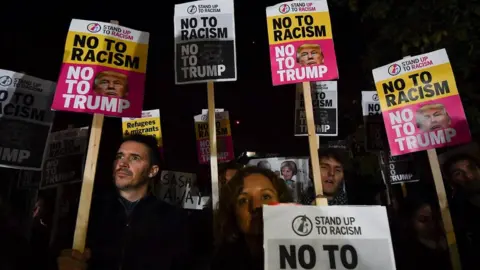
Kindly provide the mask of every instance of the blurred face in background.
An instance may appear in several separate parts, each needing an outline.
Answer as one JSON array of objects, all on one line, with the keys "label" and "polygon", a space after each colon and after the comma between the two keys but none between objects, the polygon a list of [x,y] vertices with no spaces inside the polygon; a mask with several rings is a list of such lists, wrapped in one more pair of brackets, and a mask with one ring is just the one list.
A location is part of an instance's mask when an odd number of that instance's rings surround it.
[{"label": "blurred face in background", "polygon": [[466,192],[472,192],[472,193],[480,191],[480,169],[475,163],[469,160],[465,159],[464,160],[460,160],[456,162],[450,167],[449,174],[449,179],[453,185],[459,187]]},{"label": "blurred face in background", "polygon": [[413,217],[413,227],[417,235],[422,238],[430,238],[434,237],[435,233],[435,223],[431,207],[427,204],[423,204],[415,213]]},{"label": "blurred face in background", "polygon": [[293,172],[288,166],[284,166],[281,170],[281,174],[284,180],[291,180],[293,177]]},{"label": "blurred face in background", "polygon": [[333,158],[327,157],[322,157],[320,160],[321,177],[323,185],[323,191],[326,196],[334,196],[340,189],[344,179],[344,170],[343,166],[340,162]]}]

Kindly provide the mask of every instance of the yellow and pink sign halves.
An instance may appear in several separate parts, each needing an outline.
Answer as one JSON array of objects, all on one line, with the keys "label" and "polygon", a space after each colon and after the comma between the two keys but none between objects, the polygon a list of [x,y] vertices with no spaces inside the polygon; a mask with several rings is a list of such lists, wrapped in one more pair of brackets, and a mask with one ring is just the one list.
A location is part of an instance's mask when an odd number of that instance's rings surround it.
[{"label": "yellow and pink sign halves", "polygon": [[380,103],[391,152],[393,156],[414,152],[466,143],[471,140],[471,135],[448,56],[444,48],[433,52],[406,58],[373,70],[373,75]]},{"label": "yellow and pink sign halves", "polygon": [[72,19],[66,41],[63,63],[57,86],[52,108],[53,110],[87,113],[97,113],[117,117],[141,117],[142,110],[148,51],[149,33],[135,30],[109,23]]},{"label": "yellow and pink sign halves", "polygon": [[266,9],[267,17],[267,26],[270,49],[270,56],[272,79],[273,85],[293,84],[304,82],[333,80],[339,77],[335,52],[334,47],[332,29],[328,6],[326,0],[316,0],[314,1],[290,1],[277,4]]}]

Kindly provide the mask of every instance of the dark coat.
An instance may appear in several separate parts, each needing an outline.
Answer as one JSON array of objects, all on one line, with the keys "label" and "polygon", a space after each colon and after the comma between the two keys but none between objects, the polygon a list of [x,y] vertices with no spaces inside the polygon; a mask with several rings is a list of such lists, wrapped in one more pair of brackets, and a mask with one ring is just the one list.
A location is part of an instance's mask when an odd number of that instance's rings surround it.
[{"label": "dark coat", "polygon": [[99,201],[96,201],[92,207],[87,243],[87,247],[91,249],[92,255],[89,265],[89,270],[136,270],[140,269],[145,270],[153,269],[178,270],[190,269],[189,251],[187,223],[187,216],[183,211],[157,199],[152,196],[148,196],[138,202],[131,214],[127,217],[126,209],[118,196],[109,196]]},{"label": "dark coat", "polygon": [[255,259],[252,257],[247,245],[243,239],[238,239],[236,242],[232,243],[225,244],[219,247],[215,253],[212,263],[211,270],[222,270],[226,269],[231,270],[264,270],[264,262],[263,258]]}]

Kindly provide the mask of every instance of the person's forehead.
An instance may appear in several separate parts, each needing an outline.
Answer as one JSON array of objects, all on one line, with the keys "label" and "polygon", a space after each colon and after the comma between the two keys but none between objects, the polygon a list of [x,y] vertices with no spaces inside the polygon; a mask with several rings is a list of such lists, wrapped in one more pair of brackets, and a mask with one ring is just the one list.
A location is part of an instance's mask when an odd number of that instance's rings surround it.
[{"label": "person's forehead", "polygon": [[122,80],[124,79],[118,76],[112,75],[104,75],[106,76],[102,76],[101,79],[114,80]]},{"label": "person's forehead", "polygon": [[430,108],[425,110],[424,109],[424,114],[429,114],[438,112],[442,112],[441,108]]},{"label": "person's forehead", "polygon": [[274,190],[274,187],[272,182],[265,176],[261,174],[251,174],[244,178],[244,182],[243,189],[244,191],[253,190],[270,189]]},{"label": "person's forehead", "polygon": [[148,154],[148,148],[143,144],[138,142],[132,141],[127,141],[123,143],[122,143],[117,152],[127,154],[134,154],[142,156],[147,156]]},{"label": "person's forehead", "polygon": [[320,161],[321,164],[326,164],[334,166],[340,166],[341,168],[342,164],[339,161],[332,157],[321,157],[319,161]]},{"label": "person's forehead", "polygon": [[451,169],[453,170],[469,166],[469,165],[473,165],[471,161],[467,159],[463,159],[459,160],[452,164]]}]

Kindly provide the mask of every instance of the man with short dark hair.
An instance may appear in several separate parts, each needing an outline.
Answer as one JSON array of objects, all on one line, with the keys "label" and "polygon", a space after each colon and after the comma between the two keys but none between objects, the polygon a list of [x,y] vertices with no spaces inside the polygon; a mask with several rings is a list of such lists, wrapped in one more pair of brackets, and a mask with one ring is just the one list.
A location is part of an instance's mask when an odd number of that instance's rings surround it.
[{"label": "man with short dark hair", "polygon": [[[334,149],[326,148],[328,149],[322,149],[318,151],[319,157],[319,164],[321,173],[321,177],[324,195],[327,199],[329,205],[346,205],[349,203],[348,200],[347,195],[344,189],[345,181],[345,172],[346,162],[342,154]],[[309,160],[310,170],[310,178],[313,179],[313,172],[312,167],[311,160]]]},{"label": "man with short dark hair", "polygon": [[89,270],[99,270],[120,269],[124,270],[173,269],[189,269],[187,222],[186,217],[179,209],[157,199],[152,195],[148,193],[150,182],[160,171],[160,158],[155,137],[139,135],[134,135],[124,140],[117,152],[113,168],[113,176],[117,192],[114,196],[104,196],[101,200],[93,202],[87,241],[87,250],[84,255],[77,251],[63,251],[58,260],[59,270],[85,269],[87,265]]}]

